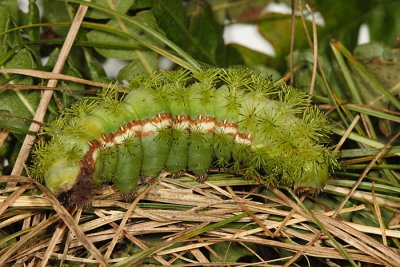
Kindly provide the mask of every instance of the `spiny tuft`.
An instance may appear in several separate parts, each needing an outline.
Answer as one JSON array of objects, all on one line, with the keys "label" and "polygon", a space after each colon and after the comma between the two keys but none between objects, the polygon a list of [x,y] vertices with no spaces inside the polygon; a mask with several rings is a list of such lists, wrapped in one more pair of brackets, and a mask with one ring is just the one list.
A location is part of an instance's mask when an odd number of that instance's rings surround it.
[{"label": "spiny tuft", "polygon": [[251,83],[251,73],[249,69],[237,68],[224,69],[220,79],[225,82],[228,87],[232,90],[237,90],[245,88]]}]

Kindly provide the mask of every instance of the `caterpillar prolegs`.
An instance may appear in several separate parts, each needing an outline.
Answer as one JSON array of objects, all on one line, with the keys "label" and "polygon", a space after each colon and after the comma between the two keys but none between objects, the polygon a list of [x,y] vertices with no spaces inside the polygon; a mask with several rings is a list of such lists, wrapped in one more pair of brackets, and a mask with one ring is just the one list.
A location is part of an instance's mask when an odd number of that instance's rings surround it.
[{"label": "caterpillar prolegs", "polygon": [[290,185],[297,189],[317,190],[323,187],[336,161],[333,151],[324,144],[331,127],[323,113],[315,107],[308,105],[306,94],[281,82],[274,82],[248,69],[206,69],[198,72],[180,71],[167,71],[149,76],[138,76],[132,79],[129,92],[121,96],[114,90],[106,90],[95,97],[84,99],[67,111],[46,130],[52,140],[38,145],[34,153],[33,168],[37,177],[43,177],[48,188],[57,195],[70,191],[72,203],[80,205],[90,204],[92,186],[107,181],[113,181],[118,189],[124,193],[131,193],[135,191],[140,177],[157,177],[164,168],[173,173],[190,170],[200,181],[206,180],[210,166],[224,167],[248,177],[260,179],[271,186]]}]

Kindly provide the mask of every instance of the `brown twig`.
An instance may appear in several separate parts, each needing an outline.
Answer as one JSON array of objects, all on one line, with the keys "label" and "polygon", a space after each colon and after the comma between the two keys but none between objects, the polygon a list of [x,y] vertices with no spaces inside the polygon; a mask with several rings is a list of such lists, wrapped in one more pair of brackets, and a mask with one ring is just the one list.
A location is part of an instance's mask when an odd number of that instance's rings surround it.
[{"label": "brown twig", "polygon": [[356,115],[352,122],[345,132],[342,137],[337,144],[334,150],[336,152],[338,152],[340,149],[342,145],[343,145],[347,138],[350,134],[359,120],[360,118],[360,116],[358,115]]},{"label": "brown twig", "polygon": [[[308,246],[304,245],[313,240],[314,234],[310,229],[300,233],[299,228],[307,227],[310,217],[306,218],[296,211],[292,218],[285,224],[284,238],[293,239],[293,243],[288,243],[279,239],[265,238],[264,229],[259,226],[255,228],[231,227],[220,227],[189,238],[182,238],[182,233],[193,226],[206,222],[220,222],[235,214],[242,213],[242,209],[232,194],[227,195],[229,189],[216,186],[212,187],[206,184],[195,184],[184,179],[168,179],[154,187],[141,200],[155,204],[164,203],[182,205],[186,208],[177,210],[175,205],[170,208],[151,206],[136,207],[129,216],[119,239],[126,238],[125,244],[131,243],[143,250],[134,252],[143,260],[143,253],[158,260],[160,265],[172,265],[177,260],[182,260],[184,266],[224,266],[222,254],[217,263],[204,263],[198,250],[208,249],[212,254],[213,244],[232,241],[237,245],[252,243],[257,247],[256,252],[262,245],[286,251],[299,252],[303,256],[334,259],[346,259],[343,255],[330,246],[324,235],[319,245]],[[59,209],[46,196],[34,195],[21,197],[12,203],[13,208],[4,213],[0,228],[8,227],[19,223],[28,216],[37,215],[38,219],[32,219],[26,232],[16,234],[15,238],[19,240],[23,238],[23,242],[18,244],[19,249],[15,250],[12,243],[0,252],[0,256],[10,248],[16,252],[7,259],[7,263],[13,264],[19,262],[28,264],[34,258],[38,259],[37,264],[45,258],[47,249],[51,243],[53,237],[46,235],[65,219],[59,219],[45,228],[34,228],[42,221],[46,219],[49,209]],[[329,220],[335,211],[326,211],[321,213],[312,212],[331,234],[340,238],[352,260],[380,264],[399,259],[393,253],[399,253],[390,242],[386,248],[380,242],[368,239],[368,235],[381,236],[381,228],[361,225],[342,220]],[[81,220],[75,217],[75,223],[93,244],[104,244],[97,249],[104,255],[131,203],[123,202],[123,196],[107,185],[99,190],[93,205],[94,214],[86,211]],[[289,214],[291,205],[279,198],[261,194],[256,194],[235,190],[234,193],[250,211],[255,213],[268,230],[275,230]],[[58,240],[50,259],[56,261],[63,259],[72,263],[89,264],[99,262],[91,256],[87,257],[80,237],[73,237],[66,241],[62,238]],[[145,241],[146,237],[159,234],[176,245],[173,249],[165,241],[163,246],[154,248],[152,244]],[[0,183],[11,181],[33,185],[33,180],[24,177],[0,176]],[[289,259],[287,258],[275,258],[264,262],[259,258],[259,262],[236,264],[240,266],[264,266]],[[121,264],[126,258],[114,249],[112,256],[107,262]],[[366,208],[361,205],[342,209],[341,214],[357,212]],[[387,238],[400,238],[400,231],[392,229],[385,230]],[[254,224],[254,219],[248,216],[238,221],[244,225]],[[211,177],[208,184],[218,185],[220,178],[215,179]],[[32,229],[36,235],[29,239],[23,237]],[[382,259],[382,254],[388,254],[388,260]],[[144,190],[142,185],[138,190],[139,194]],[[197,258],[192,257],[191,252],[197,253]],[[382,205],[377,195],[376,202]],[[0,197],[0,203],[7,197]],[[163,256],[157,254],[153,249],[160,252]],[[20,216],[13,216],[17,211]]]},{"label": "brown twig", "polygon": [[335,218],[339,213],[340,211],[353,194],[372,167],[380,158],[384,153],[387,148],[400,136],[400,131],[390,139],[382,148],[376,155],[363,172],[360,176],[357,181],[353,186],[350,191],[342,201],[336,210],[334,216]]},{"label": "brown twig", "polygon": [[[62,70],[66,60],[84,17],[88,8],[88,6],[80,5],[78,10],[72,23],[67,36],[65,42],[62,47],[57,61],[54,67],[53,72],[55,74],[59,74]],[[12,171],[12,175],[20,175],[22,172],[25,163],[27,159],[32,147],[35,140],[35,135],[27,134],[20,150]],[[53,90],[45,90],[42,96],[34,117],[33,120],[38,122],[42,122],[47,110],[47,108],[53,94]],[[41,125],[34,122],[30,125],[29,131],[35,133],[39,131]],[[48,81],[47,86],[51,88],[56,87],[58,80],[52,79]]]},{"label": "brown twig", "polygon": [[294,71],[293,66],[293,56],[295,37],[295,0],[291,0],[291,32],[290,51],[290,56],[289,61],[290,67],[289,65],[290,71],[290,84],[293,84],[294,80],[294,74],[293,76]]},{"label": "brown twig", "polygon": [[[349,244],[361,251],[367,253],[372,256],[383,264],[390,266],[397,266],[392,264],[395,262],[399,262],[400,256],[372,238],[345,224],[338,220],[316,212],[312,212],[313,216],[321,223],[328,233],[346,241]],[[301,215],[313,222],[313,219],[302,207],[298,205],[279,190],[274,188],[272,191],[284,200],[288,206],[293,208]],[[339,244],[348,255],[348,249]]]},{"label": "brown twig", "polygon": [[262,221],[258,218],[257,217],[251,210],[241,203],[242,201],[243,200],[239,198],[230,187],[227,187],[228,192],[231,194],[237,203],[237,205],[253,219],[260,227],[261,228],[263,229],[265,236],[269,236],[269,237],[273,235],[273,233],[266,227]]},{"label": "brown twig", "polygon": [[[374,158],[361,175],[357,182],[356,183],[349,192],[336,210],[332,217],[333,218],[334,218],[338,215],[345,204],[351,196],[352,196],[356,189],[370,169],[381,156],[388,146],[395,141],[400,134],[400,132],[392,138],[379,152]],[[288,266],[297,260],[301,255],[301,253],[297,252],[293,257],[286,262],[284,266]],[[314,235],[313,240],[312,242],[308,242],[306,246],[312,246],[319,238],[322,234],[321,230]],[[357,122],[358,120],[359,119],[355,119],[352,124],[353,126],[350,126],[349,129],[352,129]]]},{"label": "brown twig", "polygon": [[149,186],[139,194],[132,203],[129,207],[124,216],[109,246],[105,254],[105,259],[109,259],[114,248],[120,237],[123,232],[125,226],[132,212],[136,207],[138,203],[143,197],[143,196],[147,194],[151,188],[151,186]]},{"label": "brown twig", "polygon": [[97,90],[83,90],[79,89],[61,88],[60,87],[54,88],[50,88],[46,86],[40,85],[34,85],[14,84],[7,84],[5,85],[0,85],[0,90],[50,90],[64,92],[72,92],[88,94],[95,94]]},{"label": "brown twig", "polygon": [[3,146],[6,141],[9,134],[9,132],[5,130],[1,130],[0,133],[0,149]]},{"label": "brown twig", "polygon": [[[29,76],[43,79],[47,79],[50,80],[48,84],[47,87],[50,88],[55,88],[57,84],[57,83],[52,82],[53,84],[50,83],[51,81],[52,80],[62,80],[74,82],[87,85],[101,88],[106,87],[109,85],[104,83],[84,79],[71,76],[54,72],[49,72],[37,70],[26,69],[6,68],[2,68],[1,70],[0,68],[0,73],[7,74],[11,73],[13,74],[17,74]],[[63,50],[61,50],[60,55],[62,51]],[[55,65],[54,70],[56,67]]]},{"label": "brown twig", "polygon": [[[63,221],[75,234],[90,253],[95,256],[96,260],[103,266],[107,266],[108,264],[94,245],[85,235],[65,208],[61,206],[57,200],[48,189],[38,183],[35,183],[39,188],[48,198],[52,203],[53,207]],[[57,74],[61,73],[66,60],[84,17],[88,8],[88,6],[80,5],[72,23],[65,41],[53,70],[53,74]],[[35,139],[35,135],[27,134],[21,148],[17,159],[12,171],[12,174],[17,176],[21,174]],[[41,100],[34,116],[33,121],[42,122],[53,93],[53,90],[46,90],[43,94]],[[28,131],[35,133],[39,131],[41,125],[37,123],[33,122]],[[15,192],[10,197],[16,198],[27,189],[24,188],[31,185],[27,184],[19,189],[23,189]],[[50,89],[56,87],[58,80],[56,79],[50,79],[47,85]],[[10,203],[3,203],[2,208],[4,211]],[[5,261],[10,255],[6,254],[1,257]]]},{"label": "brown twig", "polygon": [[[295,212],[295,211],[293,208],[290,212],[284,219],[276,229],[273,234],[272,237],[275,238],[283,228],[284,227],[285,227],[287,223],[293,216]],[[305,197],[306,196],[302,196],[301,201],[304,201]]]},{"label": "brown twig", "polygon": [[374,206],[375,214],[376,218],[377,217],[381,231],[382,241],[385,246],[387,246],[388,245],[387,240],[385,223],[384,223],[379,205],[379,204],[376,200],[375,187],[375,183],[373,182],[372,184],[371,193]]},{"label": "brown twig", "polygon": [[107,262],[98,250],[94,245],[88,238],[84,233],[77,223],[67,210],[62,206],[56,198],[46,187],[35,181],[33,181],[38,188],[42,191],[51,203],[54,209],[58,214],[62,220],[74,234],[85,247],[96,259],[103,266],[108,266]]},{"label": "brown twig", "polygon": [[[71,243],[71,241],[74,235],[72,231],[69,231],[66,239],[64,243],[64,250],[61,258],[60,265],[61,266],[63,266],[63,262],[64,262],[67,256],[68,251]],[[78,224],[82,214],[83,209],[81,208],[77,208],[76,211],[74,219],[76,223],[77,224]],[[72,212],[71,214],[73,214]]]},{"label": "brown twig", "polygon": [[310,5],[306,5],[307,10],[311,13],[312,17],[312,21],[313,39],[313,64],[311,81],[310,86],[309,95],[308,99],[310,103],[314,92],[316,77],[317,73],[318,59],[318,40],[317,31],[314,13],[309,6]]},{"label": "brown twig", "polygon": [[301,0],[298,0],[298,6],[301,19],[306,36],[308,43],[311,49],[313,45],[312,45],[313,43],[311,39],[311,37],[307,28],[306,21],[305,21],[303,9],[302,2]]}]

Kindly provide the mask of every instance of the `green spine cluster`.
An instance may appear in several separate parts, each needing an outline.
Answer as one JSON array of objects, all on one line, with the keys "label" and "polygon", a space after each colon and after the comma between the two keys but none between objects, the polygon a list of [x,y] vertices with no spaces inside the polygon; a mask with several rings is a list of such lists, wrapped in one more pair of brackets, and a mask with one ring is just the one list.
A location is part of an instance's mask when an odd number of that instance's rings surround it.
[{"label": "green spine cluster", "polygon": [[205,177],[210,166],[224,167],[253,178],[261,179],[267,184],[274,186],[282,184],[301,188],[317,190],[323,187],[330,172],[337,164],[334,152],[324,144],[331,127],[321,110],[307,104],[307,94],[280,82],[274,83],[250,69],[237,69],[208,69],[194,73],[186,71],[172,71],[162,72],[153,76],[138,76],[132,79],[131,84],[132,90],[123,96],[112,90],[106,90],[95,98],[88,98],[75,105],[44,131],[52,137],[49,142],[38,145],[34,153],[34,164],[32,168],[36,177],[44,177],[46,184],[50,190],[57,194],[70,190],[76,181],[84,155],[90,150],[89,143],[115,133],[123,126],[133,121],[147,122],[156,118],[160,114],[169,114],[173,121],[184,115],[189,116],[192,122],[199,117],[215,118],[216,122],[226,122],[237,126],[237,131],[251,139],[251,143],[241,142],[236,136],[223,131],[205,131],[198,124],[187,127],[175,126],[171,123],[158,128],[151,134],[139,136],[132,134],[116,140],[111,144],[102,146],[95,154],[96,160],[93,178],[96,184],[112,180],[120,190],[125,193],[134,192],[140,177],[157,176],[164,168],[174,173],[189,170],[199,177]]}]

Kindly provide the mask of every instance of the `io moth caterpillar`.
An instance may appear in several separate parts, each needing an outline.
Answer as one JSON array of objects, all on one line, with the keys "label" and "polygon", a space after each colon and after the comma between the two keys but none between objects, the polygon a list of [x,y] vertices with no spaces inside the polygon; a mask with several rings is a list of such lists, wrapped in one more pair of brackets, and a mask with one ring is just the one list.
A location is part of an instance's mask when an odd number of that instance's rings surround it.
[{"label": "io moth caterpillar", "polygon": [[300,190],[318,190],[323,187],[330,172],[336,165],[335,154],[324,143],[331,127],[323,113],[318,109],[307,104],[307,94],[280,82],[273,83],[267,78],[248,69],[208,69],[196,72],[182,71],[168,71],[150,76],[138,76],[132,79],[130,91],[122,96],[112,90],[106,90],[97,97],[88,98],[78,103],[66,112],[44,132],[52,138],[46,143],[39,143],[34,152],[33,163],[34,177],[43,177],[48,188],[57,195],[70,191],[72,204],[86,205],[91,203],[92,186],[111,180],[121,192],[130,193],[135,191],[140,177],[157,177],[164,168],[173,174],[189,170],[201,181],[206,180],[210,166],[224,167],[248,177],[260,179],[269,186],[288,185]]}]

